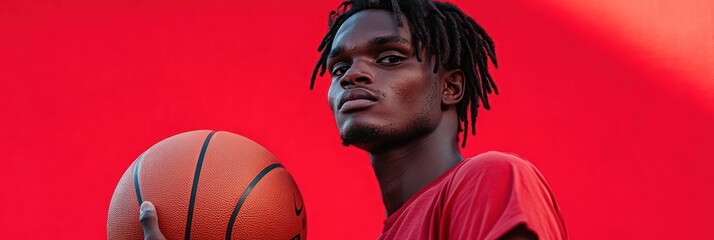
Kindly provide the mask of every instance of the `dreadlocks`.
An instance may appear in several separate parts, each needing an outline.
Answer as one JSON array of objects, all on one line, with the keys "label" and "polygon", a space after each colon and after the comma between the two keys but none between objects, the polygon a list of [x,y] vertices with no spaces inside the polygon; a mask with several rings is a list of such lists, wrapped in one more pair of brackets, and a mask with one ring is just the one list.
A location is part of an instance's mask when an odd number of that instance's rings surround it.
[{"label": "dreadlocks", "polygon": [[367,9],[385,9],[393,12],[396,23],[399,27],[403,27],[402,13],[410,26],[413,47],[417,60],[421,62],[423,57],[419,50],[423,47],[435,58],[434,69],[434,74],[442,67],[448,70],[461,69],[465,77],[464,96],[457,105],[457,113],[460,124],[458,130],[464,132],[463,136],[462,147],[465,146],[470,122],[472,135],[476,135],[475,124],[480,100],[486,110],[490,109],[488,94],[494,93],[498,94],[497,88],[488,71],[488,59],[497,67],[494,44],[492,40],[483,28],[453,4],[428,0],[345,0],[334,10],[330,12],[328,22],[329,29],[319,45],[318,50],[321,54],[312,74],[310,88],[312,90],[317,75],[323,76],[327,69],[327,59],[336,33],[343,23],[351,16],[360,11]]}]

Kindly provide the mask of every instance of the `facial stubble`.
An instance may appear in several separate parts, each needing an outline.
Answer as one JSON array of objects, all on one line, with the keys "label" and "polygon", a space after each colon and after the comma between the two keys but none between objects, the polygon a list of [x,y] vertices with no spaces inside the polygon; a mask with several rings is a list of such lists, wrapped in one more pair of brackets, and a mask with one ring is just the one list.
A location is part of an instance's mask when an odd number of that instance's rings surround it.
[{"label": "facial stubble", "polygon": [[437,83],[433,84],[427,97],[429,108],[414,119],[408,126],[406,132],[401,133],[393,127],[397,123],[392,122],[384,126],[370,126],[362,125],[356,126],[340,135],[343,146],[348,146],[356,144],[362,144],[371,143],[377,141],[383,141],[386,139],[402,139],[407,140],[416,136],[433,131],[432,123],[430,123],[430,114],[434,109],[434,101],[437,101],[438,91],[438,80]]}]

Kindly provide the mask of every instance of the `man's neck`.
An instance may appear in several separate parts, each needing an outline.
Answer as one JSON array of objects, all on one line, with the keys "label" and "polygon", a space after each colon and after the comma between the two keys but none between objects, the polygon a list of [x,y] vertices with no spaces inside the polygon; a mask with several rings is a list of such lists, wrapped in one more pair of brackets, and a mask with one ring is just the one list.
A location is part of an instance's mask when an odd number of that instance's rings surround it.
[{"label": "man's neck", "polygon": [[[456,134],[456,125],[449,124],[441,124],[432,132],[407,143],[376,153],[370,153],[371,162],[381,189],[383,201],[388,215],[394,214],[404,203],[421,189],[463,160],[458,148]],[[451,121],[451,119],[444,119],[441,121]]]}]

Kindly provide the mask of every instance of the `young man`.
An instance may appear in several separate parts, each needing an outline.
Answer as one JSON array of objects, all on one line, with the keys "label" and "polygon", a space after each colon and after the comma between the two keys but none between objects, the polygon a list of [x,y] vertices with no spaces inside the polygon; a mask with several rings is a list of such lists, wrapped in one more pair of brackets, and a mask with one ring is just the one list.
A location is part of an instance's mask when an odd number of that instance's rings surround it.
[{"label": "young man", "polygon": [[[459,152],[458,135],[462,131],[465,145],[469,124],[474,135],[474,123],[480,102],[489,109],[487,94],[497,89],[488,72],[488,59],[496,64],[493,42],[483,29],[473,20],[452,4],[427,0],[353,0],[343,2],[330,16],[330,28],[319,48],[322,53],[314,72],[311,87],[317,74],[329,73],[332,79],[328,94],[328,100],[344,145],[352,145],[368,152],[381,189],[387,215],[380,239],[568,239],[555,201],[544,179],[533,165],[512,154],[489,152],[465,160]],[[161,239],[152,205],[145,202],[142,206],[142,223],[147,239]]]}]

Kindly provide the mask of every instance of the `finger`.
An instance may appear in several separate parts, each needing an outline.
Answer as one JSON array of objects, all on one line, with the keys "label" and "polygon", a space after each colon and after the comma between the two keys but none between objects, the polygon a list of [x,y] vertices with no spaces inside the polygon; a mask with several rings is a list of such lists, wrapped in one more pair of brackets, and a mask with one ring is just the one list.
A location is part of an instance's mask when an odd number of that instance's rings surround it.
[{"label": "finger", "polygon": [[164,235],[160,232],[158,224],[158,220],[155,208],[153,204],[149,201],[145,201],[141,204],[140,211],[140,222],[142,226],[144,234],[144,240],[165,240]]}]

